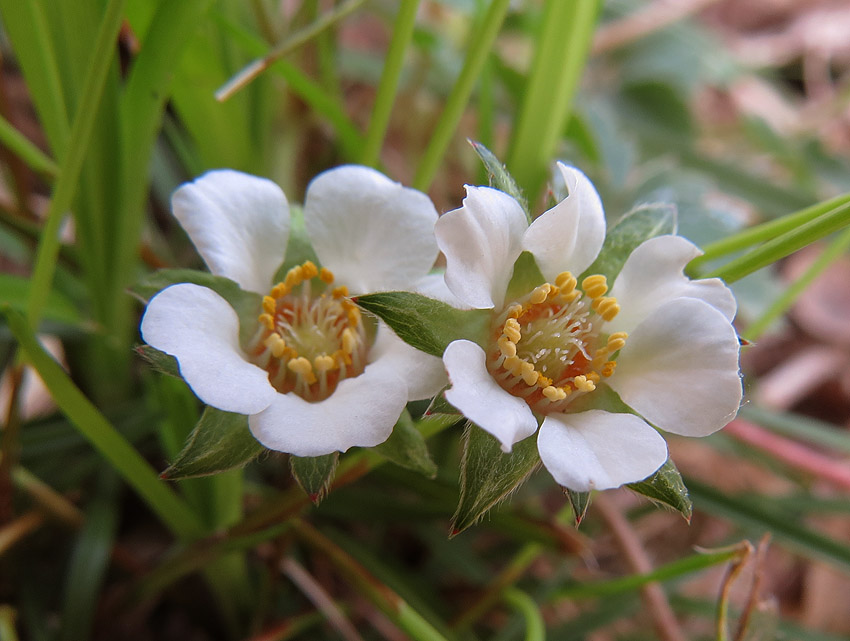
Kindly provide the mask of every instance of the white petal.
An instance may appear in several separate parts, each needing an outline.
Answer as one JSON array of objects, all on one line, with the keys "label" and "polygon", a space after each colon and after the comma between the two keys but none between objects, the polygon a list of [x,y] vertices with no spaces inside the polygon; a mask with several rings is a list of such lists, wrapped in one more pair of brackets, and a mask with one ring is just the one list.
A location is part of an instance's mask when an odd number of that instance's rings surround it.
[{"label": "white petal", "polygon": [[381,443],[389,437],[407,401],[407,386],[379,363],[367,366],[360,376],[342,381],[331,395],[323,401],[310,403],[293,393],[277,395],[267,410],[249,417],[249,426],[255,438],[268,448],[301,456],[319,456],[338,451],[343,452],[354,446],[371,447]]},{"label": "white petal", "polygon": [[146,343],[175,357],[178,361],[181,375],[199,398],[205,403],[221,410],[243,414],[251,414],[264,410],[272,401],[276,392],[269,382],[267,372],[245,360],[238,341],[239,321],[235,312],[225,300],[210,289],[192,284],[177,284],[163,290],[150,300],[141,323],[141,334]]},{"label": "white petal", "polygon": [[235,280],[243,289],[263,294],[269,289],[273,275],[283,260],[289,234],[290,219],[287,201],[281,189],[274,183],[266,179],[231,170],[217,170],[209,172],[176,190],[172,197],[173,213],[189,236],[212,273]]},{"label": "white petal", "polygon": [[445,277],[444,273],[437,273],[427,275],[417,281],[410,287],[410,291],[418,293],[428,297],[448,304],[457,309],[470,309],[470,306],[466,304],[456,297],[448,287],[445,281]]},{"label": "white petal", "polygon": [[428,273],[438,254],[433,228],[438,213],[426,194],[399,184],[370,168],[358,166],[344,166],[321,173],[309,185],[305,199],[304,215],[307,232],[322,265],[332,270],[340,283],[346,285],[353,294],[409,288],[411,283]]},{"label": "white petal", "polygon": [[527,226],[525,215],[519,204],[510,196],[500,191],[486,187],[466,186],[467,194],[462,207],[444,214],[436,224],[435,231],[439,248],[446,255],[447,264],[445,277],[448,287],[461,301],[475,308],[490,308],[502,305],[507,286],[512,274],[514,263],[522,251],[522,236]]},{"label": "white petal", "polygon": [[650,239],[638,246],[627,259],[611,290],[611,295],[617,298],[621,310],[617,317],[606,326],[612,331],[631,331],[655,308],[675,298],[688,297],[703,300],[717,309],[731,322],[736,312],[736,301],[731,291],[718,279],[689,280],[683,273],[685,266],[702,252],[688,240],[680,236],[666,235]]},{"label": "white petal", "polygon": [[574,491],[582,492],[615,488],[625,484],[643,480],[659,469],[667,459],[667,449],[665,441],[657,431],[638,417],[631,414],[616,414],[597,410],[573,414],[555,414],[547,416],[542,424],[538,438],[538,448],[543,464],[558,483]]},{"label": "white petal", "polygon": [[380,323],[375,342],[369,353],[369,361],[374,362],[380,361],[383,366],[391,369],[408,385],[408,401],[431,399],[448,384],[448,379],[441,359],[411,347],[401,339],[385,324]]},{"label": "white petal", "polygon": [[537,421],[528,405],[523,399],[513,396],[499,386],[487,370],[484,351],[475,343],[465,340],[451,342],[442,356],[452,387],[445,392],[446,399],[469,419],[501,441],[503,451],[510,452],[513,445],[534,433],[537,428]]},{"label": "white petal", "polygon": [[742,387],[738,368],[739,344],[736,332],[726,317],[707,303],[693,298],[680,298],[658,307],[631,334],[620,354],[616,371],[608,382],[624,402],[656,426],[667,431],[688,436],[705,436],[722,428],[736,415],[742,399]]},{"label": "white petal", "polygon": [[523,248],[534,255],[537,263],[547,280],[554,282],[555,277],[562,272],[570,271],[577,276],[592,264],[601,249],[605,236],[605,219],[601,200],[594,186],[582,172],[559,162],[557,165],[562,174],[569,193],[568,197],[533,221],[523,239]]}]

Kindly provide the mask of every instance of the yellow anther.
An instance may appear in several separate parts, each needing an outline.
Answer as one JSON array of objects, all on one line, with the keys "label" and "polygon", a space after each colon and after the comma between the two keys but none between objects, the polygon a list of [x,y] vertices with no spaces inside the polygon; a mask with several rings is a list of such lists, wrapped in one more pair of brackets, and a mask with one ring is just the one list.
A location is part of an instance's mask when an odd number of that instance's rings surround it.
[{"label": "yellow anther", "polygon": [[597,372],[593,371],[590,371],[586,376],[587,379],[595,384],[599,382],[600,378],[600,376]]},{"label": "yellow anther", "polygon": [[288,369],[305,378],[308,384],[312,384],[316,382],[316,379],[311,362],[306,357],[297,357],[289,360],[287,364]]},{"label": "yellow anther", "polygon": [[562,301],[566,304],[572,303],[575,300],[581,296],[581,292],[575,289],[567,293],[562,292],[561,297]]},{"label": "yellow anther", "polygon": [[274,314],[276,310],[276,301],[274,297],[268,296],[264,296],[262,304],[263,309],[266,313],[270,314]]},{"label": "yellow anther", "polygon": [[509,372],[514,375],[519,375],[523,362],[522,360],[515,356],[513,356],[505,359],[503,363],[503,368]]},{"label": "yellow anther", "polygon": [[508,318],[516,319],[520,317],[523,313],[523,309],[522,305],[518,304],[513,304],[507,309],[507,314]]},{"label": "yellow anther", "polygon": [[560,294],[560,288],[556,285],[551,285],[550,283],[550,290],[547,296],[548,299],[551,299],[555,297]]},{"label": "yellow anther", "polygon": [[323,266],[319,272],[319,276],[320,280],[321,280],[327,284],[331,284],[334,280],[334,275],[332,271]]},{"label": "yellow anther", "polygon": [[543,387],[551,386],[553,383],[552,379],[540,374],[537,382],[538,386]]},{"label": "yellow anther", "polygon": [[604,320],[609,321],[613,319],[618,313],[620,308],[615,297],[601,297],[593,301],[592,306]]},{"label": "yellow anther", "polygon": [[615,370],[617,364],[616,361],[607,361],[603,366],[601,372],[604,377],[608,377],[612,376]]},{"label": "yellow anther", "polygon": [[347,297],[349,293],[347,287],[344,285],[342,285],[337,287],[332,290],[332,294],[334,298],[340,298]]},{"label": "yellow anther", "polygon": [[602,312],[599,312],[605,321],[609,321],[613,320],[620,311],[620,307],[615,301],[615,303]]},{"label": "yellow anther", "polygon": [[521,366],[520,374],[527,385],[532,386],[536,385],[539,377],[539,373],[534,368],[533,364],[528,362],[523,362]]},{"label": "yellow anther", "polygon": [[604,295],[608,291],[607,280],[604,275],[594,275],[586,277],[582,282],[582,288],[587,295],[592,299],[598,298]]},{"label": "yellow anther", "polygon": [[530,295],[529,300],[532,304],[539,304],[544,302],[547,298],[551,290],[551,285],[544,283],[533,290]]},{"label": "yellow anther", "polygon": [[348,319],[349,325],[354,326],[358,326],[361,321],[361,312],[357,306],[354,305],[346,310]]},{"label": "yellow anther", "polygon": [[267,313],[261,313],[258,318],[259,322],[265,327],[270,330],[273,330],[275,327],[275,323],[274,319],[272,315]]},{"label": "yellow anther", "polygon": [[519,323],[514,319],[508,319],[505,324],[502,331],[503,335],[509,338],[512,342],[516,343],[520,341],[522,337],[521,329]]},{"label": "yellow anther", "polygon": [[588,392],[592,391],[596,389],[594,382],[583,375],[573,377],[573,382],[579,391]]},{"label": "yellow anther", "polygon": [[265,343],[267,347],[271,348],[272,353],[275,358],[281,358],[287,351],[287,346],[285,340],[277,334],[275,333],[269,336]]},{"label": "yellow anther", "polygon": [[562,389],[549,385],[543,389],[542,393],[547,399],[553,402],[563,400],[567,396],[566,392]]},{"label": "yellow anther", "polygon": [[574,290],[577,284],[577,280],[569,271],[563,272],[556,277],[555,283],[560,289],[562,294],[568,294],[573,290]]},{"label": "yellow anther", "polygon": [[625,332],[616,332],[618,333],[611,334],[608,339],[607,348],[608,352],[612,353],[622,349],[625,344],[628,334]]},{"label": "yellow anther", "polygon": [[284,284],[290,289],[300,284],[303,280],[303,266],[296,266],[287,271],[285,278]]},{"label": "yellow anther", "polygon": [[308,280],[318,275],[319,271],[317,267],[313,262],[308,260],[303,263],[302,268],[302,276],[304,280]]},{"label": "yellow anther", "polygon": [[347,354],[352,354],[356,348],[358,340],[356,335],[350,327],[344,329],[341,336],[341,342],[343,351]]},{"label": "yellow anther", "polygon": [[314,367],[316,371],[321,372],[325,372],[330,371],[336,368],[336,360],[331,356],[325,355],[321,355],[314,358]]},{"label": "yellow anther", "polygon": [[498,339],[497,343],[502,355],[503,355],[507,358],[516,357],[517,351],[516,344],[510,340],[509,336],[503,336]]},{"label": "yellow anther", "polygon": [[289,293],[289,288],[285,283],[281,282],[274,286],[271,291],[271,297],[278,299],[282,298]]}]

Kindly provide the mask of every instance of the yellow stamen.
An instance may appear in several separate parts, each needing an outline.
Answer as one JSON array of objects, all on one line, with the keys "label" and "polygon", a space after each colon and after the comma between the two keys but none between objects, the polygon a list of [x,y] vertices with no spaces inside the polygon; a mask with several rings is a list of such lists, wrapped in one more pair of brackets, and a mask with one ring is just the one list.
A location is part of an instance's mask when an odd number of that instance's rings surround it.
[{"label": "yellow stamen", "polygon": [[337,287],[332,290],[332,294],[334,298],[342,298],[348,296],[348,290],[345,284]]},{"label": "yellow stamen", "polygon": [[542,393],[547,399],[553,402],[559,401],[564,399],[567,395],[563,389],[549,385],[543,389]]},{"label": "yellow stamen", "polygon": [[319,272],[319,276],[320,280],[321,280],[327,284],[331,284],[334,280],[334,275],[332,271],[327,268],[324,267],[323,266]]},{"label": "yellow stamen", "polygon": [[308,384],[312,384],[316,382],[316,378],[310,361],[304,357],[298,357],[290,360],[287,364],[288,368],[295,373],[305,378]]},{"label": "yellow stamen", "polygon": [[281,282],[274,286],[271,291],[271,297],[278,299],[282,298],[289,293],[289,289],[285,283]]},{"label": "yellow stamen", "polygon": [[342,349],[348,355],[352,354],[356,348],[357,344],[357,337],[351,328],[345,328],[342,333],[341,338]]},{"label": "yellow stamen", "polygon": [[600,378],[599,374],[595,371],[590,371],[586,376],[587,380],[595,384],[599,382]]},{"label": "yellow stamen", "polygon": [[522,362],[520,374],[525,382],[528,386],[532,386],[536,385],[539,377],[539,373],[535,370],[533,364],[528,362]]},{"label": "yellow stamen", "polygon": [[508,371],[512,374],[516,376],[520,373],[523,362],[522,360],[515,356],[513,356],[505,359],[503,363],[503,368]]},{"label": "yellow stamen", "polygon": [[272,315],[267,313],[264,313],[259,315],[258,319],[260,323],[268,329],[272,331],[275,327],[274,319]]},{"label": "yellow stamen", "polygon": [[622,349],[625,344],[628,334],[625,332],[616,332],[618,333],[611,334],[608,339],[607,348],[608,352],[612,353]]},{"label": "yellow stamen", "polygon": [[529,300],[532,304],[540,304],[544,302],[547,298],[549,294],[551,289],[551,285],[547,283],[544,283],[533,290],[530,295]]},{"label": "yellow stamen", "polygon": [[601,297],[593,301],[592,306],[604,320],[609,321],[613,319],[618,313],[620,308],[615,297]]},{"label": "yellow stamen", "polygon": [[595,390],[596,387],[593,381],[589,380],[586,376],[582,375],[573,377],[573,382],[579,391],[588,392]]},{"label": "yellow stamen", "polygon": [[303,263],[302,268],[302,276],[305,281],[311,279],[319,274],[319,271],[317,267],[313,262],[308,260]]},{"label": "yellow stamen", "polygon": [[503,336],[498,339],[497,343],[502,354],[507,358],[515,357],[517,353],[516,344],[510,340],[509,336]]},{"label": "yellow stamen", "polygon": [[617,364],[616,361],[607,361],[603,366],[601,372],[604,377],[608,377],[612,376],[615,370]]},{"label": "yellow stamen", "polygon": [[518,304],[513,304],[508,308],[507,313],[508,318],[515,319],[519,318],[522,315],[523,311],[522,305]]},{"label": "yellow stamen", "polygon": [[321,372],[325,372],[330,371],[336,368],[336,363],[335,359],[331,356],[325,355],[321,355],[314,358],[314,367],[316,371]]},{"label": "yellow stamen", "polygon": [[608,291],[607,280],[604,275],[594,275],[586,277],[582,282],[582,288],[587,295],[592,299],[598,298],[604,295]]},{"label": "yellow stamen", "polygon": [[577,284],[577,280],[569,271],[563,272],[556,277],[555,283],[560,289],[562,294],[568,294],[573,290],[574,290]]},{"label": "yellow stamen", "polygon": [[276,301],[274,297],[268,296],[264,296],[262,304],[263,310],[267,313],[273,315],[276,310]]},{"label": "yellow stamen", "polygon": [[291,289],[300,284],[303,280],[303,266],[296,266],[288,270],[284,282],[287,288]]}]

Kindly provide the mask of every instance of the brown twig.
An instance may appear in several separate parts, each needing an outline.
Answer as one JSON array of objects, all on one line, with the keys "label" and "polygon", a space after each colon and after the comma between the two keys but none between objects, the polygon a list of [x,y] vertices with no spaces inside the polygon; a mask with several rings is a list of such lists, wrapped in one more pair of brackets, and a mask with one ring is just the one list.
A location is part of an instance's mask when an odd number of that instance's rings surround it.
[{"label": "brown twig", "polygon": [[761,586],[764,573],[764,566],[766,559],[766,554],[771,537],[769,532],[764,534],[757,545],[755,565],[753,573],[753,579],[749,596],[744,610],[739,619],[734,641],[744,641],[752,615],[759,602],[759,595],[761,591]]},{"label": "brown twig", "polygon": [[[596,496],[593,506],[608,526],[630,569],[634,572],[642,574],[650,573],[653,568],[650,560],[630,523],[623,514],[603,492]],[[656,632],[662,641],[687,641],[677,621],[660,583],[654,582],[641,587],[641,596],[652,618]]]},{"label": "brown twig", "polygon": [[729,637],[728,632],[728,619],[729,599],[732,586],[752,554],[754,547],[748,542],[744,553],[736,557],[731,563],[722,583],[717,609],[716,624],[717,629],[716,638],[719,641],[728,641]]}]

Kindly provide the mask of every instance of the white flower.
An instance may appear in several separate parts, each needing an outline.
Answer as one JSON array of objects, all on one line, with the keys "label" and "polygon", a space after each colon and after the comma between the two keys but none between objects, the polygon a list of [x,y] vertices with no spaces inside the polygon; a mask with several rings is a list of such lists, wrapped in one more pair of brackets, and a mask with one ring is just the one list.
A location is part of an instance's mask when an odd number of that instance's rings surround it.
[{"label": "white flower", "polygon": [[404,187],[367,167],[345,166],[320,174],[308,187],[304,209],[305,228],[322,268],[309,261],[290,270],[281,284],[271,281],[282,262],[289,235],[290,211],[283,192],[271,181],[229,170],[212,171],[178,189],[172,199],[173,211],[212,273],[232,279],[244,290],[264,294],[254,337],[240,345],[238,315],[223,298],[209,288],[186,283],[169,286],[150,300],[141,324],[142,337],[149,344],[177,358],[182,376],[202,401],[221,410],[249,415],[249,426],[254,436],[266,447],[300,456],[317,456],[358,446],[370,447],[387,440],[407,401],[432,397],[446,382],[441,360],[410,348],[385,326],[363,318],[349,295],[422,286],[438,252],[432,229],[438,215],[426,194]]},{"label": "white flower", "polygon": [[[605,222],[601,201],[591,182],[580,171],[558,163],[570,195],[529,225],[519,204],[507,194],[491,188],[468,186],[463,206],[442,216],[436,226],[437,243],[448,259],[445,280],[452,293],[471,307],[493,309],[490,344],[486,350],[465,339],[450,343],[443,358],[452,385],[445,397],[471,420],[500,440],[504,452],[536,431],[542,417],[537,444],[542,461],[558,483],[576,491],[611,488],[645,479],[667,460],[666,443],[654,427],[686,436],[705,436],[725,426],[736,414],[743,394],[738,368],[739,342],[731,323],[737,307],[730,290],[718,279],[690,281],[682,272],[686,264],[701,252],[687,240],[677,236],[658,236],[639,245],[627,260],[609,293],[605,276],[593,275],[578,283],[575,279],[593,263],[605,239]],[[531,253],[548,283],[504,301],[515,262],[523,250]],[[608,385],[638,415],[591,409],[576,412],[576,400]]]}]

